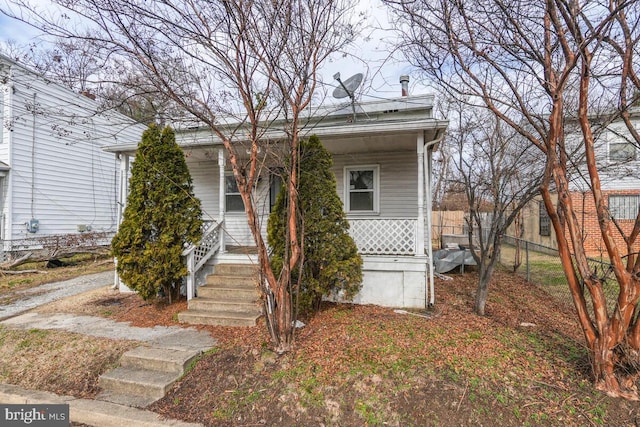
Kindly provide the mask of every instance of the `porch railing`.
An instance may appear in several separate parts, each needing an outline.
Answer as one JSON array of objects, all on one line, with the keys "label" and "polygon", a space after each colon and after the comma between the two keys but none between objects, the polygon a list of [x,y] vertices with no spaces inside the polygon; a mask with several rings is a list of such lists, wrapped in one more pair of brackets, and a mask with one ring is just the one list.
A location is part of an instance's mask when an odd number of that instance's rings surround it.
[{"label": "porch railing", "polygon": [[370,255],[415,255],[416,251],[417,227],[417,220],[408,218],[361,219],[354,219],[349,219],[350,228],[349,232],[356,244],[361,254]]},{"label": "porch railing", "polygon": [[196,275],[199,271],[213,255],[220,250],[222,227],[222,223],[212,221],[208,221],[203,224],[203,232],[201,242],[197,245],[193,245],[183,251],[182,255],[185,257],[188,271],[186,278],[187,286],[187,299],[190,300],[195,296]]}]

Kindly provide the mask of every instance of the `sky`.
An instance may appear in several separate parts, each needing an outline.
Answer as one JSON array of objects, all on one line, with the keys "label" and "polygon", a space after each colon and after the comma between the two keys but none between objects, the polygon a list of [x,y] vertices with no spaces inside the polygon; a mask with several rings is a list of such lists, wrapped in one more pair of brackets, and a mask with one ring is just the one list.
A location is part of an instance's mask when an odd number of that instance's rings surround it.
[{"label": "sky", "polygon": [[337,58],[325,65],[323,75],[324,82],[333,82],[332,75],[339,71],[343,81],[355,73],[363,73],[366,79],[361,86],[359,94],[363,100],[372,99],[397,97],[401,96],[400,76],[404,74],[412,76],[409,87],[411,94],[422,94],[431,92],[424,86],[420,84],[415,77],[411,75],[413,70],[411,66],[400,58],[392,58],[389,51],[393,51],[394,32],[390,23],[387,10],[380,0],[360,0],[356,10],[364,12],[367,17],[367,24],[368,28],[364,30],[363,40],[357,40],[352,49],[352,56]]},{"label": "sky", "polygon": [[[342,102],[331,98],[334,87],[339,84],[332,78],[336,72],[340,72],[343,81],[357,73],[364,73],[364,80],[356,94],[356,100],[363,101],[397,97],[401,96],[401,87],[399,81],[399,76],[404,74],[411,75],[411,81],[409,87],[411,94],[419,94],[430,93],[429,89],[424,86],[412,75],[412,68],[405,62],[399,59],[390,58],[389,51],[393,49],[388,45],[394,38],[385,7],[380,0],[359,0],[356,11],[364,12],[367,19],[363,38],[356,41],[347,56],[337,55],[324,65],[321,73],[328,96],[326,103]],[[24,23],[7,17],[0,12],[0,41],[12,40],[22,45],[26,45],[33,41],[42,45],[42,39],[38,39],[38,31]],[[8,0],[0,0],[0,7],[4,6]]]}]

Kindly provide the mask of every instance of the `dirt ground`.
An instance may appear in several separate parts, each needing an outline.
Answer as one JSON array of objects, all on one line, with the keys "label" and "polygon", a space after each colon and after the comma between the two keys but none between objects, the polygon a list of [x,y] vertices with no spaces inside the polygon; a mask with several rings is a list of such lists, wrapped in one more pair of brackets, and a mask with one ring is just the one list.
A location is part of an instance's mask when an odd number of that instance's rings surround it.
[{"label": "dirt ground", "polygon": [[[431,426],[636,426],[640,424],[639,403],[609,398],[593,390],[586,352],[573,314],[539,289],[507,273],[500,272],[491,285],[486,318],[472,314],[475,274],[453,275],[453,280],[436,282],[436,309],[427,313],[400,314],[391,309],[369,306],[328,304],[297,333],[295,351],[279,357],[269,350],[269,338],[263,323],[254,328],[200,327],[219,340],[219,346],[201,357],[165,397],[148,408],[163,415],[210,426],[322,426],[360,426],[364,425]],[[63,311],[103,316],[138,326],[177,325],[177,313],[187,308],[185,300],[170,306],[145,302],[133,294],[120,294],[107,288],[41,308],[45,311]],[[89,396],[96,391],[97,378],[131,343],[91,339],[91,343],[77,344],[76,357],[89,358],[91,348],[102,362],[82,368],[89,373],[81,382],[73,379],[74,354],[57,348],[45,349],[49,357],[33,361],[23,353],[21,361],[55,372],[55,379],[39,387],[60,393]],[[15,338],[0,328],[0,357],[16,358],[11,351],[37,343],[36,330]],[[0,369],[2,382],[18,383],[24,371]],[[61,335],[55,342],[74,343],[79,338]],[[99,351],[109,348],[114,350],[108,357]]]}]

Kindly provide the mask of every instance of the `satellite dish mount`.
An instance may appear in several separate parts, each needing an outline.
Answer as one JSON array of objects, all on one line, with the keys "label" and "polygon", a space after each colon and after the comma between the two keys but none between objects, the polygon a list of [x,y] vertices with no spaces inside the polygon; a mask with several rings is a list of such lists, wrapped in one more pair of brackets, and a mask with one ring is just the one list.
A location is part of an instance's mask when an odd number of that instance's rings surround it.
[{"label": "satellite dish mount", "polygon": [[356,90],[362,82],[363,78],[363,73],[358,73],[350,77],[343,82],[340,77],[340,73],[338,71],[333,77],[341,86],[336,87],[333,93],[333,98],[339,99],[349,97],[351,101],[352,110],[353,114],[353,122],[356,122],[355,100],[354,94]]}]

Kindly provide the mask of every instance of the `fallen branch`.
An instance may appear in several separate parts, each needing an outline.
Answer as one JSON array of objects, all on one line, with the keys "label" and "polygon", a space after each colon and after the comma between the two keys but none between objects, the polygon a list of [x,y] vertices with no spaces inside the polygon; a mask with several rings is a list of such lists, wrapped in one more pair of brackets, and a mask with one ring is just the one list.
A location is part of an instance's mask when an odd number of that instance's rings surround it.
[{"label": "fallen branch", "polygon": [[34,273],[47,273],[44,271],[31,269],[29,270],[0,270],[0,274],[5,275],[16,275]]},{"label": "fallen branch", "polygon": [[32,252],[29,252],[17,259],[0,264],[0,270],[5,270],[9,269],[14,268],[26,262],[31,258],[33,254]]}]

